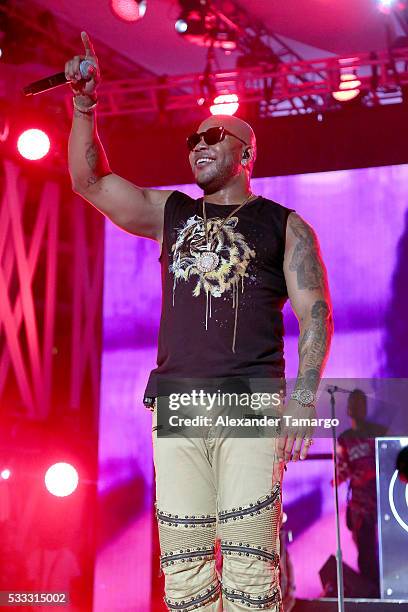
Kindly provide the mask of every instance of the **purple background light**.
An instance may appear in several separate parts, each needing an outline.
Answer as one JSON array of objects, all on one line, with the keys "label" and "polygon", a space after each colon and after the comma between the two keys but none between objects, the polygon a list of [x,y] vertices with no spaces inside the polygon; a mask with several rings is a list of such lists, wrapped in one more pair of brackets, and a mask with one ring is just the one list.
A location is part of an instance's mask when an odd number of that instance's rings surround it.
[{"label": "purple background light", "polygon": [[[95,583],[95,610],[149,610],[151,573],[151,513],[153,494],[150,415],[142,405],[143,393],[149,371],[155,364],[157,334],[160,310],[160,283],[159,248],[156,243],[129,235],[107,222],[106,236],[104,302],[104,342],[100,415],[100,496],[109,499],[116,493],[116,521],[106,522],[110,529],[98,556]],[[325,373],[327,377],[357,378],[395,375],[389,368],[386,352],[389,330],[385,324],[388,308],[398,287],[398,277],[395,273],[401,266],[402,249],[408,190],[408,165],[257,179],[253,180],[253,191],[295,209],[316,229],[328,271],[335,316],[335,336]],[[284,504],[290,518],[301,525],[289,549],[294,566],[298,597],[316,597],[322,592],[318,571],[329,555],[335,552],[333,494],[329,483],[332,476],[331,461],[312,461],[302,464],[290,464],[284,480]],[[297,372],[297,322],[288,304],[285,310],[287,377],[295,377]],[[345,485],[341,489],[343,553],[347,563],[356,568],[356,553],[344,520]],[[196,185],[174,186],[196,198],[202,194]],[[331,440],[319,440],[314,449],[320,452],[330,452]]]}]

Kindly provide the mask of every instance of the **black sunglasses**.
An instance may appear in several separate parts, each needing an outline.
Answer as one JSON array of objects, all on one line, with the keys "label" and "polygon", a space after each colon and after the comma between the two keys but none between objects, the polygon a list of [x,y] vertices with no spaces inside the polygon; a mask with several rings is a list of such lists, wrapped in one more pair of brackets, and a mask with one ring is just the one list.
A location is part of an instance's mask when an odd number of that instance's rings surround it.
[{"label": "black sunglasses", "polygon": [[203,137],[205,143],[210,146],[218,143],[224,140],[225,136],[228,135],[232,136],[240,141],[247,146],[247,143],[243,140],[234,134],[230,132],[222,126],[218,126],[216,127],[212,127],[203,132],[190,134],[187,139],[187,146],[190,152],[197,146]]}]

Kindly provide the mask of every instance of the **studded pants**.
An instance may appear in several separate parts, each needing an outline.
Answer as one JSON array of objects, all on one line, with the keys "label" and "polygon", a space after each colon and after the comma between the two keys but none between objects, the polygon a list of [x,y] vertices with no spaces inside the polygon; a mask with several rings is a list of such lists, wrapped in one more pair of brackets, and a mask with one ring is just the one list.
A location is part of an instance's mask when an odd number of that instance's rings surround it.
[{"label": "studded pants", "polygon": [[[195,609],[206,612],[253,610],[268,610],[274,612],[283,612],[279,582],[279,531],[281,523],[281,489],[284,465],[276,459],[276,438],[255,438],[217,437],[211,425],[200,438],[157,436],[157,417],[156,409],[153,413],[152,435],[156,481],[156,514],[158,522],[161,554],[161,566],[165,576],[165,602],[170,611],[190,612]],[[217,539],[222,557],[222,569],[216,568],[215,545]]]}]

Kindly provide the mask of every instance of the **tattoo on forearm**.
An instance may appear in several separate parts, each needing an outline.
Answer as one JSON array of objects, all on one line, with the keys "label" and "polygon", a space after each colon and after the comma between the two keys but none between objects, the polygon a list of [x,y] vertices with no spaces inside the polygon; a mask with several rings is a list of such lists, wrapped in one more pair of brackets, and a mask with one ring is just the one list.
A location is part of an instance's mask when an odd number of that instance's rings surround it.
[{"label": "tattoo on forearm", "polygon": [[322,300],[318,300],[313,305],[311,313],[311,324],[309,329],[310,333],[309,343],[305,352],[305,368],[316,368],[321,365],[323,359],[326,351],[327,341],[327,323],[329,311],[327,303]]},{"label": "tattoo on forearm", "polygon": [[99,154],[98,147],[95,143],[91,143],[86,150],[86,159],[89,167],[92,171],[92,173],[87,179],[87,184],[90,185],[95,184],[98,180],[98,176],[99,158]]},{"label": "tattoo on forearm", "polygon": [[319,252],[313,231],[297,214],[290,214],[288,221],[291,229],[297,239],[297,241],[289,266],[289,270],[297,272],[297,283],[299,289],[318,289],[324,287],[324,274],[319,256]]},{"label": "tattoo on forearm", "polygon": [[93,170],[95,170],[97,166],[98,162],[98,149],[96,144],[95,143],[91,143],[87,148],[86,153],[86,157],[88,164],[89,167]]},{"label": "tattoo on forearm", "polygon": [[330,307],[325,300],[318,300],[312,305],[311,316],[311,320],[308,326],[304,331],[299,340],[299,373],[296,385],[297,388],[304,388],[317,389],[321,374],[322,369],[329,349],[332,330],[332,323]]},{"label": "tattoo on forearm", "polygon": [[321,376],[321,371],[316,369],[307,369],[302,376],[299,372],[296,382],[295,389],[309,389],[315,392],[318,388]]}]

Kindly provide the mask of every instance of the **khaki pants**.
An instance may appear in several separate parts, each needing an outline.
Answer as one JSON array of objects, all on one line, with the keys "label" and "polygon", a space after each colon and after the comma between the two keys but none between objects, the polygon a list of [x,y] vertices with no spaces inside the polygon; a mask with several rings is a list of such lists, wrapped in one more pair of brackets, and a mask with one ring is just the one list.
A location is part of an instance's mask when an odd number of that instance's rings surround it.
[{"label": "khaki pants", "polygon": [[[195,438],[184,436],[161,437],[157,435],[157,407],[153,412],[152,436],[156,481],[156,513],[159,531],[162,569],[165,575],[165,601],[169,610],[188,612],[198,608],[203,611],[270,610],[274,612],[283,612],[279,582],[279,533],[282,512],[281,491],[284,464],[276,459],[276,437],[241,438],[225,436],[217,437],[213,426],[207,428],[201,437]],[[217,571],[215,559],[215,543],[218,538],[222,556],[222,575]]]}]

